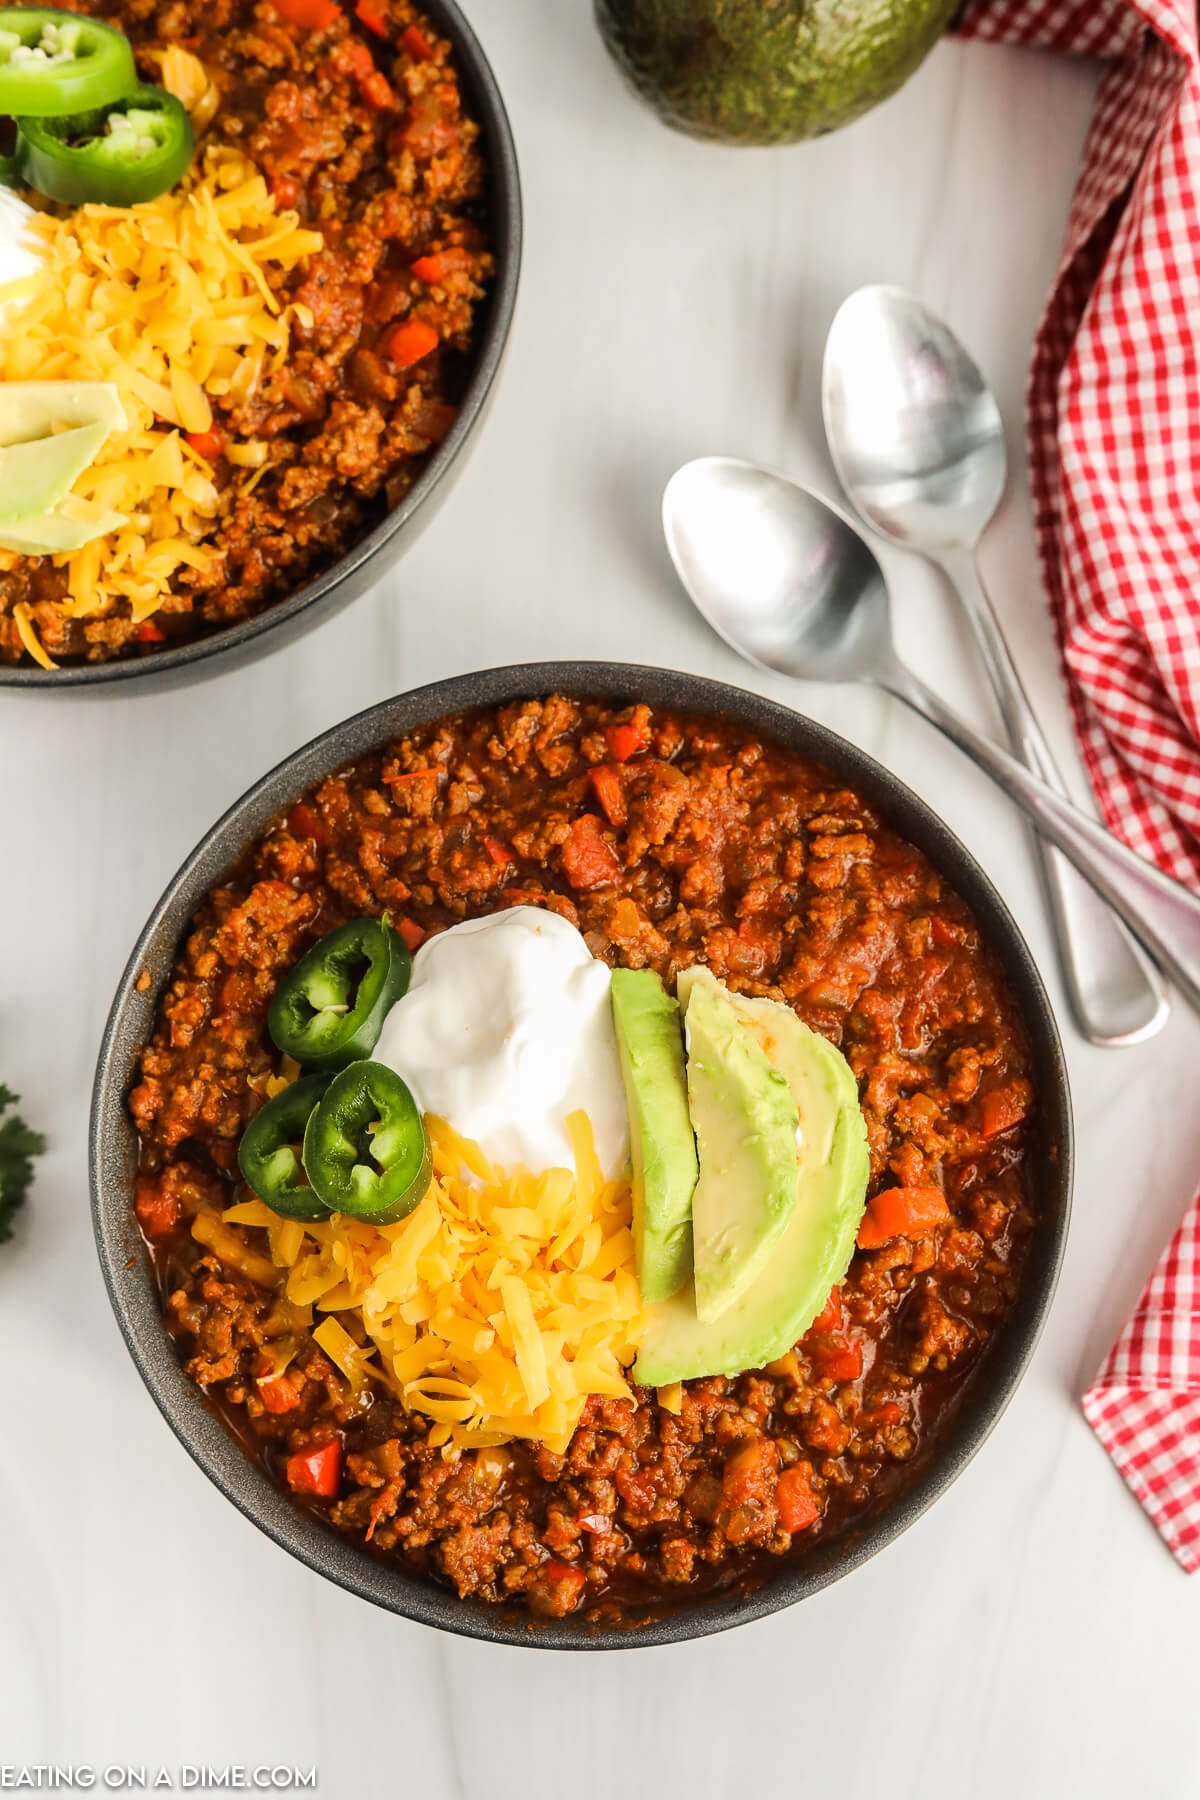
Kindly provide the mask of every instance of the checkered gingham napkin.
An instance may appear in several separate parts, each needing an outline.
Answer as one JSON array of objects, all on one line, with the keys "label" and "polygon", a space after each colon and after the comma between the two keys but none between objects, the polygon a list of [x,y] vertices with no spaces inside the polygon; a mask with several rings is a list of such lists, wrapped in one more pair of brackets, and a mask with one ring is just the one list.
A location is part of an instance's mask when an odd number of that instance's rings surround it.
[{"label": "checkered gingham napkin", "polygon": [[[1193,888],[1200,882],[1200,71],[1195,0],[972,0],[960,27],[974,37],[1102,57],[1106,62],[1058,275],[1036,339],[1028,392],[1028,433],[1038,550],[1062,645],[1070,698],[1087,768],[1108,825],[1138,851]],[[1200,1203],[1197,1197],[1082,1404],[1086,1417],[1177,1559],[1189,1572],[1200,1566]]]}]

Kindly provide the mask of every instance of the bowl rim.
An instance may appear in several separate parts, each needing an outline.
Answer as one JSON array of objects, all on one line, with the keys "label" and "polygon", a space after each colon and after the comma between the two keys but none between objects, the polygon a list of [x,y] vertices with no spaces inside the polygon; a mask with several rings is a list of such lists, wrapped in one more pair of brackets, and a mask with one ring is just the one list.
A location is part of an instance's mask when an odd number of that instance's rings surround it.
[{"label": "bowl rim", "polygon": [[[926,801],[868,753],[792,707],[704,676],[615,662],[578,661],[518,664],[452,677],[394,696],[334,726],[276,764],[223,813],[173,875],[143,926],[118,986],[99,1051],[89,1125],[89,1174],[94,1232],[105,1285],[126,1347],[156,1405],[187,1452],[229,1501],[277,1544],[340,1587],[410,1620],[483,1641],[544,1649],[595,1650],[650,1647],[704,1637],[774,1613],[823,1589],[891,1543],[941,1495],[981,1447],[1010,1401],[1039,1337],[1058,1279],[1070,1217],[1073,1137],[1069,1081],[1056,1021],[1035,963],[1004,901],[973,856]],[[483,1601],[464,1599],[395,1563],[377,1559],[294,1503],[240,1445],[184,1373],[162,1320],[161,1305],[130,1205],[137,1135],[124,1105],[137,1057],[196,906],[270,823],[312,785],[415,726],[473,707],[506,704],[551,693],[672,707],[732,720],[821,763],[862,790],[895,828],[929,855],[976,915],[1016,994],[1033,1053],[1045,1137],[1040,1218],[1015,1304],[937,1441],[903,1493],[799,1562],[781,1559],[752,1590],[719,1592],[646,1621],[594,1627],[581,1620],[538,1620]]]},{"label": "bowl rim", "polygon": [[148,656],[116,659],[108,662],[64,664],[55,670],[0,663],[0,687],[41,693],[200,672],[197,666],[244,651],[258,640],[320,605],[371,562],[409,523],[449,473],[471,436],[488,400],[503,359],[513,319],[522,260],[523,215],[519,169],[511,124],[494,72],[476,34],[455,0],[421,0],[422,6],[451,41],[459,70],[476,112],[486,148],[489,209],[496,235],[496,275],[488,291],[484,326],[455,422],[399,503],[370,532],[321,573],[288,596],[244,620]]}]

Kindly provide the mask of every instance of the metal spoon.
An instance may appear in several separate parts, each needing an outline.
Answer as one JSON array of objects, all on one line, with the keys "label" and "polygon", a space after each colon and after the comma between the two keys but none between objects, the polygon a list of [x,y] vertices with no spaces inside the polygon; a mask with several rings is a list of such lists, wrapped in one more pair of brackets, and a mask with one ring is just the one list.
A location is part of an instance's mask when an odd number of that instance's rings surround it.
[{"label": "metal spoon", "polygon": [[683,466],[669,481],[662,502],[667,545],[684,586],[703,617],[737,652],[759,667],[813,680],[874,683],[895,695],[939,728],[997,782],[1112,906],[1195,1008],[1200,1011],[1200,899],[1147,863],[1004,751],[967,725],[897,657],[891,638],[889,597],[882,570],[873,552],[849,520],[819,497],[780,475],[733,459],[703,458]]},{"label": "metal spoon", "polygon": [[[822,390],[825,427],[832,459],[852,504],[869,525],[893,541],[939,563],[962,599],[1000,708],[1014,754],[1064,799],[1067,790],[1034,713],[981,578],[976,551],[1002,497],[1007,479],[1002,416],[977,367],[950,329],[912,297],[891,286],[869,286],[846,299],[832,323],[825,349]],[[1080,1028],[1093,1043],[1114,1046],[1141,1042],[1161,1029],[1170,1011],[1165,987],[1114,914],[1042,838],[1037,838],[1038,861],[1069,1000]]]}]

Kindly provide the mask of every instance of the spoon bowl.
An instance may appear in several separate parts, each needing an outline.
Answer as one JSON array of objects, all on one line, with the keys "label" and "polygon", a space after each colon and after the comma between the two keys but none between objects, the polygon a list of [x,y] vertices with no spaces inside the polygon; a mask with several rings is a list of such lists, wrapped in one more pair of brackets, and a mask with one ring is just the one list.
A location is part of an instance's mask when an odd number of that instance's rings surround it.
[{"label": "spoon bowl", "polygon": [[[1015,665],[978,565],[978,546],[1002,498],[1007,474],[1002,416],[981,372],[951,329],[911,295],[883,285],[861,288],[842,303],[827,338],[822,377],[823,409],[829,450],[845,491],[858,514],[880,534],[939,563],[960,599],[999,706],[1010,744],[1027,767],[1065,799],[1067,790]],[[1115,1046],[1139,1042],[1159,1031],[1170,1009],[1165,986],[1115,917],[1041,839],[1034,844],[1071,1009],[1084,1034],[1096,1044]]]},{"label": "spoon bowl", "polygon": [[734,650],[757,666],[794,677],[839,683],[879,679],[892,665],[889,598],[882,570],[871,548],[847,518],[810,491],[761,467],[734,458],[705,457],[686,464],[671,477],[663,496],[663,524],[668,548],[680,579],[704,619]]},{"label": "spoon bowl", "polygon": [[1001,412],[977,365],[947,326],[913,297],[896,288],[881,285],[859,289],[842,304],[829,331],[823,367],[822,404],[830,452],[844,488],[864,520],[897,543],[926,552],[976,546],[1000,502],[1006,485],[1007,461]]}]

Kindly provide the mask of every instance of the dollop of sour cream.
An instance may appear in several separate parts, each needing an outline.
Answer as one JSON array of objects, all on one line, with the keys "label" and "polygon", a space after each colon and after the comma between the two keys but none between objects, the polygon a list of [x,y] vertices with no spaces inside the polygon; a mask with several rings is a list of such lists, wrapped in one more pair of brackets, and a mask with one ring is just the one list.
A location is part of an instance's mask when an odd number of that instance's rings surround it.
[{"label": "dollop of sour cream", "polygon": [[590,1118],[598,1160],[607,1178],[619,1174],[628,1154],[628,1121],[611,1009],[609,968],[591,955],[579,930],[556,914],[534,907],[518,907],[457,925],[429,939],[416,954],[409,992],[390,1010],[372,1057],[403,1077],[422,1110],[445,1118],[457,1132],[479,1144],[490,1161],[507,1168],[524,1166],[536,1172],[573,1165],[564,1119],[578,1109]]}]

